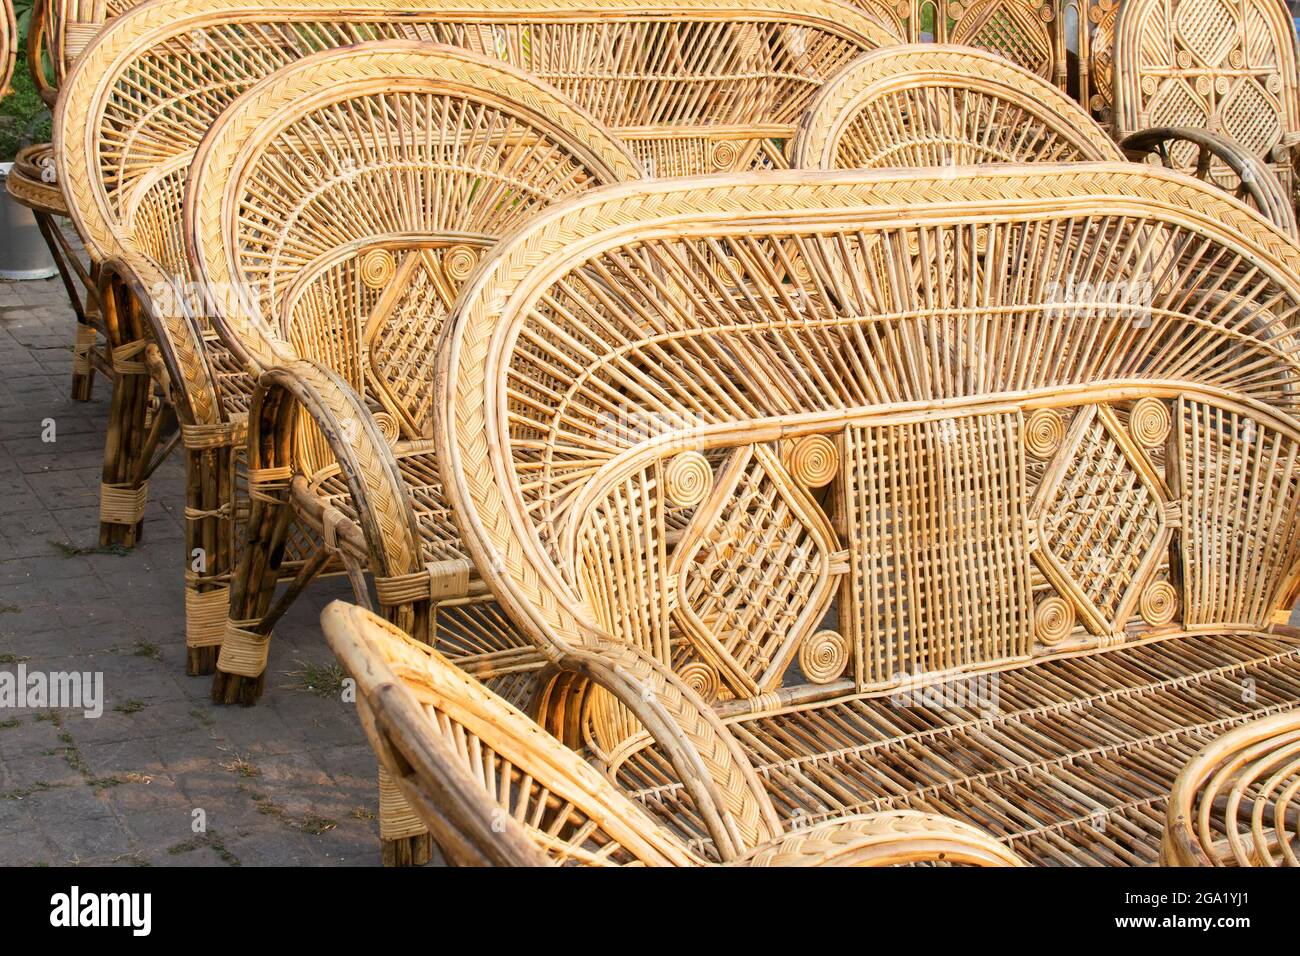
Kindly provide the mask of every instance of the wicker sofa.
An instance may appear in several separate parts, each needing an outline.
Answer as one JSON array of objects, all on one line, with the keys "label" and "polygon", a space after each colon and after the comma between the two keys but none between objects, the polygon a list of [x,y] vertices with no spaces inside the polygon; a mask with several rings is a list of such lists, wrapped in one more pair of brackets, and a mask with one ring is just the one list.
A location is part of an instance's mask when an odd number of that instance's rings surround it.
[{"label": "wicker sofa", "polygon": [[944,171],[777,174],[612,186],[543,214],[496,249],[462,297],[440,365],[436,434],[456,523],[496,597],[539,652],[528,712],[558,738],[584,754],[697,854],[734,860],[790,823],[906,808],[965,820],[1035,864],[1142,864],[1156,861],[1170,787],[1186,762],[1209,740],[1247,719],[1293,710],[1300,701],[1300,634],[1285,625],[1300,579],[1300,484],[1294,336],[1300,313],[1300,248],[1216,189],[1139,164],[1043,164]]}]

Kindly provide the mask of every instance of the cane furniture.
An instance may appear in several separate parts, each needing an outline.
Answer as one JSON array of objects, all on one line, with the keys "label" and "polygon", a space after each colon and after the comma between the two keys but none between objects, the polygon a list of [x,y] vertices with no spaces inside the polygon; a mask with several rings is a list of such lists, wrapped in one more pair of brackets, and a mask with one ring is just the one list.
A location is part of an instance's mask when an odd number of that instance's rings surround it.
[{"label": "cane furniture", "polygon": [[[162,373],[188,455],[187,562],[187,632],[190,672],[211,670],[224,629],[236,537],[236,460],[253,385],[239,356],[218,338],[185,259],[179,219],[182,189],[193,149],[233,99],[276,69],[323,48],[385,38],[444,42],[511,63],[539,75],[613,125],[646,165],[659,173],[781,164],[780,141],[792,134],[799,113],[823,80],[854,57],[894,38],[854,8],[822,0],[726,2],[687,0],[652,7],[625,0],[573,3],[514,0],[490,6],[434,0],[374,0],[338,5],[311,0],[262,5],[232,0],[175,0],[131,12],[111,26],[72,73],[55,123],[58,158],[78,229],[105,266],[105,307],[117,362],[138,373],[151,370],[139,361],[147,342],[157,345]],[[106,538],[132,542],[147,492],[141,481],[157,443],[146,422],[148,380],[138,375],[118,379],[104,472]],[[196,75],[217,78],[194,96]],[[303,563],[312,562],[310,541],[296,551]]]},{"label": "cane furniture", "polygon": [[[57,182],[52,143],[36,143],[19,150],[6,184],[7,192],[19,203],[31,209],[42,236],[57,267],[76,319],[71,394],[74,400],[89,401],[95,372],[112,377],[112,364],[106,350],[98,347],[100,319],[97,298],[97,264],[92,257],[86,262],[59,225],[69,214],[67,203]],[[103,26],[113,17],[135,5],[139,0],[35,0],[31,9],[27,39],[27,65],[41,99],[53,108],[60,87],[71,65]]]},{"label": "cane furniture", "polygon": [[[492,5],[376,0],[341,7],[304,1],[273,5],[179,1],[137,10],[111,27],[72,76],[56,126],[62,173],[74,199],[74,215],[89,247],[105,260],[117,350],[129,357],[156,341],[188,453],[187,551],[204,554],[204,567],[191,569],[186,593],[191,672],[210,670],[225,621],[225,605],[235,548],[233,450],[243,443],[242,429],[252,385],[239,360],[209,327],[182,249],[178,206],[190,154],[227,105],[271,71],[317,49],[379,38],[432,40],[466,48],[522,66],[589,102],[592,112],[619,121],[620,135],[654,169],[742,168],[779,162],[779,139],[789,137],[800,110],[828,74],[891,37],[855,9],[816,0],[735,4],[689,0],[652,8],[626,0],[569,5],[527,0]],[[139,382],[127,381],[114,394],[113,441],[105,452],[105,496],[112,497],[118,527],[131,529],[147,492],[139,482],[149,444]],[[198,98],[192,94],[192,76],[221,77]],[[226,56],[230,48],[244,49],[248,56]]]},{"label": "cane furniture", "polygon": [[1161,857],[1162,864],[1180,866],[1300,866],[1300,713],[1293,711],[1245,724],[1213,741],[1197,754],[1176,780],[1169,803]]},{"label": "cane furniture", "polygon": [[856,4],[900,37],[900,42],[952,44],[989,51],[1023,67],[1031,72],[1064,88],[1066,77],[1065,41],[1062,22],[1054,0],[904,0],[894,3],[889,0],[855,0]]},{"label": "cane furniture", "polygon": [[[357,682],[359,713],[380,761],[426,819],[450,863],[461,865],[697,866],[709,863],[660,826],[644,809],[515,707],[498,697],[426,645],[416,642],[395,626],[358,607],[334,601],[322,614],[322,626],[330,645]],[[1023,866],[1011,851],[967,824],[930,814],[894,811],[832,820],[808,827],[790,829],[746,850],[734,863],[749,866],[885,866],[913,863],[995,866]]]},{"label": "cane furniture", "polygon": [[16,20],[11,0],[4,0],[3,7],[0,11],[0,99],[8,95],[9,86],[16,60],[18,37]]},{"label": "cane furniture", "polygon": [[[364,601],[370,600],[363,572],[373,573],[379,600],[402,626],[427,638],[433,631],[455,657],[488,664],[519,650],[520,642],[477,586],[447,516],[436,461],[429,441],[432,356],[459,286],[490,243],[548,204],[598,185],[638,178],[639,162],[611,133],[545,83],[509,65],[449,46],[392,40],[322,52],[283,68],[247,92],[221,115],[194,155],[183,217],[195,275],[209,293],[212,319],[243,365],[262,374],[249,414],[250,513],[245,558],[238,563],[214,681],[214,700],[251,702],[264,679],[270,630],[282,612],[332,553],[340,555]],[[273,599],[287,529],[293,521],[310,527],[323,542],[276,605]],[[424,829],[383,785],[379,817],[387,855],[399,862],[396,843]],[[362,479],[374,467],[399,478],[400,498]]]},{"label": "cane furniture", "polygon": [[1300,89],[1294,24],[1282,0],[1124,0],[1118,8],[1113,45],[1113,132],[1119,141],[1141,130],[1163,130],[1163,152],[1171,167],[1231,183],[1233,173],[1213,154],[1205,141],[1187,132],[1204,131],[1234,144],[1272,169],[1282,183],[1282,192],[1291,198],[1296,184],[1295,167],[1300,139]]},{"label": "cane furniture", "polygon": [[[992,162],[1046,162],[1119,160],[1127,154],[1161,153],[1165,165],[1173,165],[1167,149],[1170,130],[1149,130],[1127,137],[1122,148],[1068,95],[1027,71],[988,52],[953,46],[909,45],[869,52],[825,85],[805,115],[791,149],[794,165],[809,168],[869,168],[971,165]],[[1212,159],[1232,172],[1237,195],[1291,236],[1298,234],[1294,208],[1276,176],[1258,158],[1216,135],[1197,129],[1175,134],[1202,147],[1198,178],[1207,178]]]},{"label": "cane furniture", "polygon": [[1300,568],[1300,440],[1294,336],[1300,317],[1300,248],[1219,190],[1144,164],[1073,164],[842,173],[792,172],[611,187],[543,214],[492,252],[462,295],[439,365],[435,431],[454,520],[499,603],[544,656],[529,710],[554,735],[591,758],[697,852],[731,857],[794,817],[812,823],[849,813],[912,809],[964,819],[1033,863],[1154,863],[1172,779],[1202,744],[1245,719],[1294,709],[1300,698],[1300,635],[1284,626]]}]

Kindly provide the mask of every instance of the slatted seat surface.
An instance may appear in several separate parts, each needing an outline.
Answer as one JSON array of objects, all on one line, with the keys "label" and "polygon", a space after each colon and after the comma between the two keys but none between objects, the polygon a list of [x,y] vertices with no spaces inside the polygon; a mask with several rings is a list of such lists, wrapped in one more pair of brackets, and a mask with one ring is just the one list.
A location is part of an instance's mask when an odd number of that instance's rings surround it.
[{"label": "slatted seat surface", "polygon": [[[979,678],[917,689],[917,696],[854,698],[729,720],[783,819],[814,823],[843,814],[908,808],[950,815],[985,829],[1030,862],[1049,865],[1144,865],[1156,863],[1170,789],[1185,763],[1210,740],[1241,723],[1300,706],[1300,637],[1207,635],[1130,646],[1110,653],[1053,661]],[[681,811],[680,784],[663,782],[671,773],[661,755],[647,748],[617,765],[613,777],[649,810],[702,850],[708,845],[697,822]],[[922,693],[934,701],[955,701],[949,706],[923,706]]]}]

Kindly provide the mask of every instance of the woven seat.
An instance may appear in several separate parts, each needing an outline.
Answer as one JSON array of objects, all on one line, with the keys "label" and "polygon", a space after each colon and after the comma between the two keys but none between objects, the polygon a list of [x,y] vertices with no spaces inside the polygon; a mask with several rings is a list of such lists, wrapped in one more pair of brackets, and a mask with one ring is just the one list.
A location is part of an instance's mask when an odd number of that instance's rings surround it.
[{"label": "woven seat", "polygon": [[1179,866],[1300,866],[1300,802],[1300,713],[1291,711],[1256,720],[1221,736],[1199,751],[1176,780],[1170,797],[1160,863]]},{"label": "woven seat", "polygon": [[[335,601],[321,616],[327,640],[357,681],[363,724],[382,762],[436,834],[450,862],[462,865],[702,865],[709,861],[677,841],[615,787],[520,712],[495,696],[436,653],[370,613]],[[749,850],[736,864],[752,866],[882,866],[917,863],[989,866],[1022,866],[1016,856],[969,825],[933,814],[893,812],[845,817],[795,827]]]},{"label": "woven seat", "polygon": [[[1300,580],[1300,360],[1300,246],[1214,187],[1145,164],[1076,162],[841,173],[797,171],[749,179],[661,182],[616,186],[542,215],[495,250],[463,295],[440,366],[436,437],[453,516],[499,603],[552,664],[530,712],[567,745],[585,752],[698,852],[729,860],[791,821],[909,807],[963,818],[1037,863],[1136,864],[1154,862],[1171,782],[1198,747],[1241,722],[1300,705],[1296,633],[1285,626]],[[588,444],[580,436],[610,420],[648,423]]]},{"label": "woven seat", "polygon": [[[1250,718],[1293,708],[1300,699],[1300,634],[1276,639],[1202,634],[1184,641],[1162,641],[889,694],[778,708],[760,716],[736,718],[727,725],[745,748],[782,818],[813,824],[845,814],[914,809],[968,821],[999,839],[1028,862],[1044,865],[1149,865],[1156,862],[1170,789],[1180,768],[1206,741]],[[698,851],[708,853],[707,833],[682,808],[669,764],[649,746],[620,758],[613,779]],[[1245,681],[1256,681],[1260,696],[1246,702],[1240,689]]]}]

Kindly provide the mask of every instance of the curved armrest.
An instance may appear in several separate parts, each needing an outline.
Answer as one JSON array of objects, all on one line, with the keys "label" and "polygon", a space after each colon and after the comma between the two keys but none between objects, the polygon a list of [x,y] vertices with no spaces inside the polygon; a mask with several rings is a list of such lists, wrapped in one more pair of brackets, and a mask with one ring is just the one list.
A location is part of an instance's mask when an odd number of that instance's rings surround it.
[{"label": "curved armrest", "polygon": [[1179,127],[1157,127],[1132,133],[1122,139],[1120,145],[1131,158],[1141,160],[1152,154],[1159,156],[1163,165],[1173,168],[1168,145],[1171,141],[1183,141],[1195,145],[1199,151],[1194,177],[1207,181],[1212,162],[1217,159],[1229,168],[1241,180],[1237,193],[1239,198],[1248,199],[1261,214],[1293,238],[1299,235],[1292,201],[1275,173],[1257,156],[1226,136],[1202,129]]},{"label": "curved armrest", "polygon": [[393,453],[367,406],[351,387],[334,372],[314,362],[300,359],[266,369],[259,379],[249,412],[249,459],[251,468],[292,468],[293,438],[299,408],[312,420],[337,460],[357,510],[357,519],[373,557],[381,557],[384,565],[370,569],[379,577],[412,573],[421,569],[418,527],[404,489],[403,480]]},{"label": "curved armrest", "polygon": [[667,668],[637,648],[606,637],[588,634],[586,640],[563,651],[556,662],[560,669],[581,674],[612,693],[636,717],[670,761],[701,816],[724,860],[737,859],[754,846],[779,835],[782,826],[764,789],[743,750],[712,709]]},{"label": "curved armrest", "polygon": [[922,862],[939,862],[991,867],[1020,867],[1028,865],[1009,849],[976,827],[948,817],[914,811],[895,811],[883,813],[848,817],[794,830],[756,849],[737,863],[746,866],[885,866]]},{"label": "curved armrest", "polygon": [[[171,278],[149,257],[135,250],[125,249],[100,265],[100,298],[110,346],[119,346],[144,337],[146,324],[158,347],[169,378],[167,399],[176,407],[183,423],[214,424],[224,419],[216,381],[208,361],[201,335],[186,305],[184,288]],[[113,295],[114,285],[129,295],[139,314],[128,314],[129,304]]]}]

